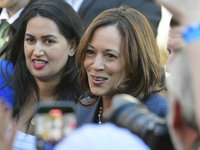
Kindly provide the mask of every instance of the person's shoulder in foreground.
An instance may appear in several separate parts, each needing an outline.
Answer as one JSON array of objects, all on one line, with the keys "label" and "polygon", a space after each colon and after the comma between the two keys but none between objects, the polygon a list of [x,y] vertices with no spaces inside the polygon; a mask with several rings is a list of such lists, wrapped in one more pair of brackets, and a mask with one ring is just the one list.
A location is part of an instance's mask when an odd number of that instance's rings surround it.
[{"label": "person's shoulder in foreground", "polygon": [[8,62],[10,61],[0,59],[0,97],[4,99],[4,101],[8,102],[11,105],[13,105],[13,92],[10,86],[9,86],[5,84],[9,81],[9,76],[11,76],[13,72],[13,67],[12,63]]},{"label": "person's shoulder in foreground", "polygon": [[91,124],[85,125],[80,128],[76,130],[62,141],[55,146],[53,150],[68,150],[66,149],[75,150],[150,150],[150,148],[137,136],[132,133],[128,130],[123,128],[117,127],[116,125],[108,123],[106,123],[101,125],[95,124]]},{"label": "person's shoulder in foreground", "polygon": [[156,114],[161,117],[165,117],[167,116],[168,104],[169,106],[168,100],[158,94],[154,94],[150,96],[144,101],[142,101],[150,111]]}]

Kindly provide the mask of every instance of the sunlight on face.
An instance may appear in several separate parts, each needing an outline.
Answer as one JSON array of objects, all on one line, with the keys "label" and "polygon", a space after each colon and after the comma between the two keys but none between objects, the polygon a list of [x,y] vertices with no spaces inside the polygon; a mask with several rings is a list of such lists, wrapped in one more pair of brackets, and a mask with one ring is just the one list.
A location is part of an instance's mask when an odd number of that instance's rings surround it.
[{"label": "sunlight on face", "polygon": [[47,18],[39,16],[33,17],[35,18],[30,19],[27,25],[24,42],[24,50],[26,61],[27,66],[31,74],[37,79],[46,81],[51,80],[57,79],[61,79],[62,74],[68,60],[69,50],[70,52],[70,46],[65,37],[61,34],[60,33],[56,23],[53,21]]},{"label": "sunlight on face", "polygon": [[125,61],[123,55],[122,48],[121,44],[122,44],[123,37],[117,27],[113,26],[104,26],[96,29],[88,46],[84,53],[86,53],[84,63],[84,67],[86,70],[88,78],[90,88],[91,92],[95,95],[102,96],[110,96],[117,92],[117,86],[124,80],[126,76]]}]

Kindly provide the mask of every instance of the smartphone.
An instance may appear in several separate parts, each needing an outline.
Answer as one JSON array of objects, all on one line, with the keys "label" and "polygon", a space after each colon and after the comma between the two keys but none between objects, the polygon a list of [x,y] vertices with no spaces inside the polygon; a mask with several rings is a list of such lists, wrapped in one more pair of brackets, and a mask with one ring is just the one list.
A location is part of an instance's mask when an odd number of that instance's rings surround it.
[{"label": "smartphone", "polygon": [[54,102],[41,102],[37,104],[37,108],[35,116],[34,114],[35,124],[34,133],[37,138],[37,150],[50,150],[60,141],[66,136],[68,135],[76,129],[77,123],[77,118],[75,108],[75,102],[71,101],[58,101]]}]

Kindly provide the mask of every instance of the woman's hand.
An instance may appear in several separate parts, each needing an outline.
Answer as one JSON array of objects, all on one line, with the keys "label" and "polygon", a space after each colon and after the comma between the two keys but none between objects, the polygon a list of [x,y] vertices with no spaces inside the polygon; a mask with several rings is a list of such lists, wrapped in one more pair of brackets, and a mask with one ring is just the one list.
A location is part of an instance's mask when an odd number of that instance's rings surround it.
[{"label": "woman's hand", "polygon": [[182,25],[186,25],[190,24],[194,22],[200,22],[200,0],[155,0],[156,3],[160,5],[161,4],[167,8],[173,15]]},{"label": "woman's hand", "polygon": [[[9,107],[5,104],[3,100],[0,99],[0,150],[12,150],[13,141],[15,136],[16,129],[16,125],[15,124],[11,119],[11,110],[9,110]],[[5,134],[6,136],[7,128],[10,121],[13,127],[13,132],[11,132],[11,134],[10,139],[5,139]]]}]

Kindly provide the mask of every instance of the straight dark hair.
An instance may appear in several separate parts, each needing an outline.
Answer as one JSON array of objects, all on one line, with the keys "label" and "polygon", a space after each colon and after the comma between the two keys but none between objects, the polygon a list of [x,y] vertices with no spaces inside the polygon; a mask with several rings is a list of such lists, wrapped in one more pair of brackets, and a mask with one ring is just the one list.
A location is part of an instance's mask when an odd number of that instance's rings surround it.
[{"label": "straight dark hair", "polygon": [[[36,102],[40,101],[39,89],[35,80],[33,76],[29,71],[26,64],[24,52],[24,38],[27,25],[28,21],[33,18],[39,15],[40,16],[48,18],[54,21],[57,25],[61,34],[64,36],[69,43],[75,42],[77,47],[79,43],[84,30],[83,22],[78,15],[70,5],[65,2],[61,0],[39,0],[28,9],[23,18],[20,26],[18,30],[10,44],[8,48],[8,52],[5,59],[10,60],[6,66],[8,68],[10,62],[13,66],[13,74],[9,76],[9,82],[8,79],[8,72],[2,72],[5,80],[8,81],[6,85],[0,89],[0,90],[11,83],[11,87],[14,91],[14,95],[13,118],[19,120],[20,114],[23,110],[25,104],[30,97],[34,97],[35,101]],[[78,82],[78,76],[79,74],[76,67],[75,62],[75,56],[69,57],[68,61],[65,67],[65,71],[61,80],[59,84],[55,88],[54,93],[56,100],[70,100],[77,101],[82,92]],[[29,118],[29,125],[31,120],[33,118]]]}]

